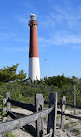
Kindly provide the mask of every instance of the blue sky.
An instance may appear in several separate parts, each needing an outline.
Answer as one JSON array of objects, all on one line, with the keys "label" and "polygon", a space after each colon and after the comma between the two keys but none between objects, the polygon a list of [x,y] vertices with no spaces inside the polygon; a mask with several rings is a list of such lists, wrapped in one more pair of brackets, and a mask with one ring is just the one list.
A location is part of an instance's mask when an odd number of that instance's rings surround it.
[{"label": "blue sky", "polygon": [[0,52],[0,68],[3,68],[3,66],[11,66],[17,64],[15,63],[19,63],[18,72],[22,69],[26,72],[28,77],[29,47],[29,29],[28,22],[30,18],[30,13],[32,13],[36,14],[38,22],[38,40],[39,52],[40,60],[41,78],[45,76],[63,75],[63,72],[65,76],[69,76],[70,77],[74,75],[77,77],[81,77],[81,0],[0,0]]}]

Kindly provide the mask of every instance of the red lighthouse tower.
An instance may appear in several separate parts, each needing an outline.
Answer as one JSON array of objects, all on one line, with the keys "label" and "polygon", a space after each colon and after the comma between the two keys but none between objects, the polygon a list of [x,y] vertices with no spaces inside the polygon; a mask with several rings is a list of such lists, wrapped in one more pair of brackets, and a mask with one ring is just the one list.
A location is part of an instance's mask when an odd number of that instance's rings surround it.
[{"label": "red lighthouse tower", "polygon": [[36,79],[40,80],[40,71],[39,60],[38,45],[37,30],[38,22],[36,20],[36,15],[35,14],[31,14],[30,17],[29,25],[30,27],[30,40],[29,55],[29,76],[33,82],[33,80],[34,80],[38,80]]}]

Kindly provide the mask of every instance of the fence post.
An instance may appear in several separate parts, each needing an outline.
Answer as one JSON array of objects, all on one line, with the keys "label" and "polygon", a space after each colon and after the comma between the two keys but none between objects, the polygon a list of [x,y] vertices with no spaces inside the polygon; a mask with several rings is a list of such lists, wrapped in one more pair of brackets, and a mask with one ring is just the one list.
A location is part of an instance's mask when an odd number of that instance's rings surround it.
[{"label": "fence post", "polygon": [[64,116],[65,110],[66,97],[64,96],[63,95],[62,102],[62,109],[61,113],[62,111],[61,118],[61,129],[65,128],[64,127],[65,119],[65,114]]},{"label": "fence post", "polygon": [[[76,90],[74,85],[74,106],[77,106],[76,105]],[[74,114],[76,114],[76,108],[74,107]]]},{"label": "fence post", "polygon": [[48,115],[48,122],[47,133],[49,133],[51,128],[53,129],[53,133],[52,137],[55,137],[56,131],[56,124],[57,110],[57,92],[53,93],[50,93],[49,96],[49,109],[53,103],[54,105],[54,110],[50,113]]},{"label": "fence post", "polygon": [[[43,110],[44,106],[44,99],[42,95],[43,94],[36,94],[35,97],[35,102],[36,112],[38,112],[42,110]],[[38,119],[36,122],[36,131],[37,137],[43,137],[43,117],[42,119]]]},{"label": "fence post", "polygon": [[7,110],[6,106],[7,100],[5,97],[2,102],[2,120],[4,123],[7,119],[7,117],[5,115]]},{"label": "fence post", "polygon": [[53,137],[55,137],[56,129],[56,124],[57,112],[57,92],[55,92],[54,95],[54,125],[53,129],[54,133],[53,131]]},{"label": "fence post", "polygon": [[[7,107],[6,105],[7,110],[8,111],[6,112],[11,111],[11,103],[9,102],[7,102]],[[6,99],[11,98],[11,94],[12,93],[8,92],[6,94]],[[8,114],[7,119],[8,122],[10,120],[10,116]]]}]

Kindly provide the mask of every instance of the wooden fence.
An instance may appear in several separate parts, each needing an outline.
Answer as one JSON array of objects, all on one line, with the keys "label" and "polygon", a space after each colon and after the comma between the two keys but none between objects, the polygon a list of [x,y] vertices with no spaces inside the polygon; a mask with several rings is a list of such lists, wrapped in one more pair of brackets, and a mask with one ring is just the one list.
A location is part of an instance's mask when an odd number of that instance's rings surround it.
[{"label": "wooden fence", "polygon": [[[56,128],[56,124],[57,108],[57,95],[56,91],[55,93],[50,93],[49,96],[49,107],[48,109],[44,109],[44,99],[42,95],[43,94],[36,94],[35,97],[35,105],[31,104],[27,104],[16,101],[11,99],[11,97],[10,92],[7,92],[6,96],[7,97],[3,99],[3,115],[6,111],[6,117],[3,117],[3,121],[4,122],[0,123],[0,134],[11,131],[18,128],[23,128],[27,130],[32,136],[39,137],[55,137]],[[27,116],[25,114],[24,117],[18,118],[17,117],[12,111],[11,113],[11,104],[15,105],[16,106],[20,107],[24,109],[26,109],[33,112],[33,114]],[[48,134],[44,135],[44,131],[43,126],[44,121],[43,119],[48,113],[47,133]],[[32,122],[35,122],[36,124],[36,128],[32,127],[34,126],[32,126],[28,124]],[[50,129],[52,129],[52,132],[50,132]],[[9,119],[13,118],[12,119],[12,120]]]},{"label": "wooden fence", "polygon": [[61,111],[57,110],[57,114],[61,114],[61,128],[63,129],[64,128],[65,120],[65,116],[69,116],[68,117],[77,119],[81,120],[81,117],[80,117],[76,115],[73,115],[76,113],[72,114],[65,113],[65,106],[67,106],[73,108],[75,109],[73,110],[77,109],[81,109],[81,107],[80,106],[76,106],[71,104],[66,103],[66,97],[64,96],[63,95],[62,102],[58,102],[57,105],[61,105],[62,106]]},{"label": "wooden fence", "polygon": [[[77,106],[70,104],[66,103],[66,97],[64,96],[63,95],[62,102],[57,102],[57,106],[61,105],[59,106],[61,106],[61,110],[58,110],[57,108],[57,114],[61,114],[61,122],[60,126],[61,124],[61,129],[64,129],[65,121],[65,116],[69,116],[68,117],[76,119],[81,120],[81,117],[76,115],[65,113],[65,106],[67,106],[73,108],[74,108],[74,113],[75,111],[75,109],[81,109],[81,106]],[[43,103],[48,104],[50,103],[46,101]],[[75,112],[74,114],[76,114]]]},{"label": "wooden fence", "polygon": [[[10,92],[7,92],[6,96],[7,97],[3,99],[3,115],[6,111],[7,112],[6,117],[3,117],[3,121],[6,121],[1,123],[0,124],[0,134],[11,131],[12,130],[19,128],[23,128],[27,130],[32,136],[39,137],[55,137],[56,133],[56,120],[57,114],[61,114],[61,129],[65,128],[64,127],[65,121],[65,116],[70,116],[68,117],[73,118],[81,120],[81,117],[74,115],[65,113],[65,106],[69,106],[73,108],[81,109],[81,107],[66,103],[66,97],[64,96],[63,95],[62,102],[57,102],[57,93],[50,93],[49,96],[49,101],[44,101],[42,94],[36,94],[35,97],[35,105],[31,104],[27,104],[16,101],[11,99]],[[11,112],[11,104],[33,112],[33,114],[26,116],[27,115],[22,115],[25,117],[18,118],[16,114],[13,112]],[[47,130],[47,134],[45,136],[43,127],[44,126],[44,122],[43,118],[48,114]],[[28,124],[32,122],[35,122],[36,124],[36,128]],[[49,106],[49,108],[48,109],[44,109],[44,104],[48,104]],[[61,105],[61,111],[59,110],[57,110],[57,105]],[[10,120],[11,117],[14,120]],[[50,132],[50,129],[52,129],[52,132]],[[6,107],[5,105],[6,103]]]}]

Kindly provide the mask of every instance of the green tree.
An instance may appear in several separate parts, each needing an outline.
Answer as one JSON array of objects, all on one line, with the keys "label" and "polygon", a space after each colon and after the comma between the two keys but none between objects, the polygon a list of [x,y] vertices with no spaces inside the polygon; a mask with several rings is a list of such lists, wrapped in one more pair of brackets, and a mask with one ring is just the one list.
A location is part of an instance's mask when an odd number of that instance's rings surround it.
[{"label": "green tree", "polygon": [[17,80],[22,80],[26,78],[26,72],[25,74],[23,70],[22,70],[18,73],[20,74],[16,74],[17,69],[19,64],[15,64],[17,65],[13,65],[12,67],[8,67],[8,65],[6,69],[5,67],[2,69],[0,69],[0,82],[7,82]]}]

